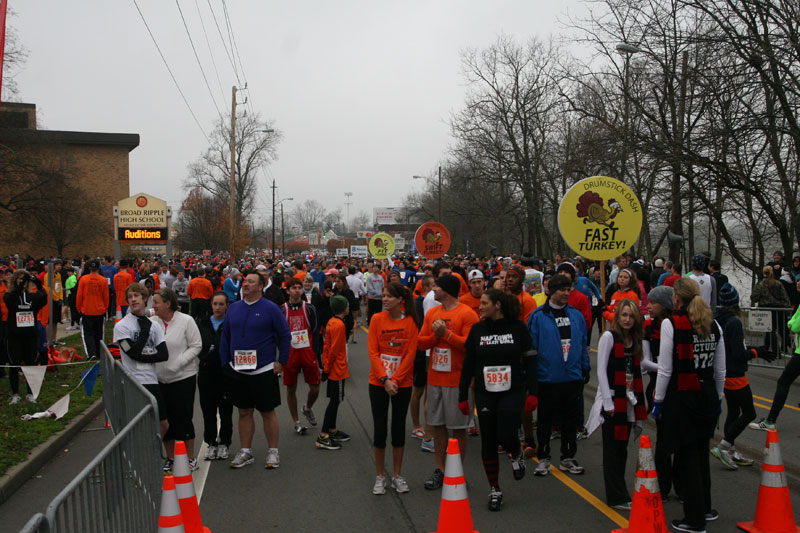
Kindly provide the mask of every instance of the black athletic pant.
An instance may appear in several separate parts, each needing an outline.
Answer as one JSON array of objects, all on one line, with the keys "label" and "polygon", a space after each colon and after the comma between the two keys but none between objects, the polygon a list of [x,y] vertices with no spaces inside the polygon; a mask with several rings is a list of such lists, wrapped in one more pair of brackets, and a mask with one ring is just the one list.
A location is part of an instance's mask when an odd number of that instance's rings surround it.
[{"label": "black athletic pant", "polygon": [[[6,323],[1,321],[0,322],[0,365],[6,365],[8,364],[7,350],[6,331]],[[0,378],[6,377],[6,370],[4,367],[0,366]]]},{"label": "black athletic pant", "polygon": [[367,323],[369,324],[370,320],[373,315],[382,311],[382,300],[380,299],[367,298]]},{"label": "black athletic pant", "polygon": [[684,500],[683,504],[685,519],[691,526],[700,527],[705,526],[705,513],[711,510],[709,450],[709,439],[698,437],[692,441],[683,441],[676,453],[676,461],[679,467],[675,469],[676,478],[680,480],[681,496]]},{"label": "black athletic pant", "polygon": [[195,320],[199,320],[211,314],[211,309],[210,300],[197,298],[191,300],[191,310],[192,316]]},{"label": "black athletic pant", "polygon": [[170,383],[159,383],[163,399],[166,406],[169,427],[164,437],[164,441],[175,440],[181,440],[186,441],[196,438],[192,419],[194,411],[194,398],[196,386],[196,376],[192,376]]},{"label": "black athletic pant", "polygon": [[756,412],[754,408],[752,393],[749,384],[743,388],[735,390],[725,388],[724,390],[727,408],[727,414],[724,426],[724,440],[733,445],[735,440],[747,426],[751,422],[756,418]]},{"label": "black athletic pant", "polygon": [[501,392],[489,392],[475,389],[475,403],[478,414],[478,422],[480,427],[481,447],[481,456],[484,461],[496,460],[498,455],[498,445],[502,445],[505,451],[515,456],[520,453],[520,442],[518,436],[518,430],[520,423],[520,417],[524,404],[524,389]]},{"label": "black athletic pant", "polygon": [[[233,404],[224,397],[223,376],[221,372],[207,372],[199,371],[197,379],[197,386],[199,390],[200,404],[203,415],[204,429],[204,441],[210,446],[219,443],[230,447],[233,429],[232,418]],[[217,428],[217,413],[219,413],[220,423],[219,432]]]},{"label": "black athletic pant", "polygon": [[109,305],[106,313],[108,318],[114,319],[116,315],[116,292],[113,283],[109,287]]},{"label": "black athletic pant", "polygon": [[658,419],[656,422],[656,442],[654,458],[658,479],[660,491],[663,497],[668,495],[674,484],[675,492],[679,497],[681,493],[678,480],[676,476],[677,467],[673,465],[673,455],[665,443],[666,439],[664,432],[662,420]]},{"label": "black athletic pant", "polygon": [[68,302],[70,310],[70,325],[73,326],[80,323],[80,314],[77,309],[77,287],[72,290],[70,295],[68,297]]},{"label": "black athletic pant", "polygon": [[85,351],[88,359],[96,358],[100,356],[100,344],[105,342],[104,341],[105,315],[83,315],[81,318],[81,332]]},{"label": "black athletic pant", "polygon": [[[36,365],[38,361],[38,340],[37,336],[21,337],[6,336],[6,346],[8,361],[10,365]],[[13,394],[19,394],[19,378],[20,368],[17,366],[9,369],[9,377],[10,387]],[[30,392],[30,385],[28,389]]]},{"label": "black athletic pant", "polygon": [[327,384],[327,395],[329,402],[324,414],[323,423],[321,430],[322,433],[327,433],[332,429],[338,429],[336,424],[339,404],[344,400],[345,379],[340,381],[328,379]]},{"label": "black athletic pant", "polygon": [[550,436],[554,424],[561,432],[561,459],[574,458],[577,450],[575,429],[581,423],[580,416],[580,405],[583,401],[582,392],[583,384],[582,380],[560,383],[539,382],[539,398],[537,430],[537,437],[539,441],[538,459],[550,459]]},{"label": "black athletic pant", "polygon": [[770,422],[775,422],[779,414],[785,403],[791,385],[800,375],[800,354],[795,353],[790,359],[784,370],[779,377],[771,408],[767,418]]},{"label": "black athletic pant", "polygon": [[628,430],[628,438],[623,441],[615,439],[615,425],[612,417],[603,412],[602,436],[603,452],[603,473],[607,505],[612,506],[622,504],[631,501],[625,478],[625,469],[628,453],[627,448],[632,426],[630,422],[626,423]]},{"label": "black athletic pant", "polygon": [[377,386],[369,383],[369,396],[372,412],[374,430],[373,441],[373,447],[385,450],[388,428],[389,407],[391,402],[391,444],[393,448],[404,448],[406,431],[405,424],[412,391],[412,387],[400,387],[396,395],[390,396],[385,390],[383,386]]}]

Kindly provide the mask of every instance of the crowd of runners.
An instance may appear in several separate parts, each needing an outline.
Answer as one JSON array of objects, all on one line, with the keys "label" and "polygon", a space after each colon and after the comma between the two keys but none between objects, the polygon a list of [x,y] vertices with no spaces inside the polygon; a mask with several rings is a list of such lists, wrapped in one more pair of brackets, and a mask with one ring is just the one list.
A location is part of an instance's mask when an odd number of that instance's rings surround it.
[{"label": "crowd of runners", "polygon": [[[777,350],[770,334],[760,346],[745,347],[738,291],[705,253],[692,257],[690,273],[665,260],[619,256],[603,269],[596,263],[559,255],[549,260],[532,256],[482,258],[457,256],[430,262],[411,255],[382,260],[304,256],[277,261],[255,254],[235,261],[189,254],[168,260],[76,259],[72,261],[7,258],[2,261],[2,359],[10,380],[13,404],[22,401],[18,367],[46,362],[48,323],[63,323],[81,332],[87,357],[100,357],[106,319],[117,317],[112,342],[119,346],[123,365],[156,398],[167,457],[164,472],[172,472],[174,441],[186,440],[191,469],[197,468],[193,411],[197,391],[203,413],[204,460],[229,460],[231,469],[255,464],[252,445],[259,416],[268,445],[265,468],[280,467],[278,409],[283,385],[294,433],[315,432],[314,447],[335,452],[352,438],[336,421],[349,378],[348,346],[365,341],[370,362],[369,385],[376,473],[372,494],[411,490],[402,470],[410,411],[413,438],[422,451],[432,453],[432,475],[421,484],[430,491],[442,487],[448,437],[458,438],[463,461],[467,456],[467,434],[480,435],[480,454],[489,486],[488,509],[498,511],[504,506],[498,471],[507,460],[515,480],[522,479],[532,458],[536,458],[533,476],[547,476],[553,466],[575,476],[585,472],[578,460],[578,441],[601,429],[606,503],[622,511],[632,508],[625,468],[629,442],[641,433],[643,421],[650,415],[657,425],[655,461],[663,499],[674,493],[683,502],[684,516],[671,522],[675,531],[700,531],[719,516],[711,503],[709,456],[731,469],[754,464],[735,449],[735,440],[748,425],[754,429],[773,429],[791,383],[800,375],[800,350],[793,355],[780,379],[769,416],[757,422],[746,372],[750,358],[774,359]],[[751,298],[763,307],[797,307],[800,290],[800,256],[787,263],[777,251]],[[724,396],[727,407],[723,440],[710,446]],[[594,377],[597,384],[596,400],[588,413],[584,411],[584,386]],[[238,412],[239,451],[231,452],[234,407]],[[596,358],[588,355],[594,328],[599,332]],[[385,476],[387,437],[391,445],[391,476]],[[793,313],[788,329],[800,333],[800,313]],[[550,442],[559,439],[559,453],[554,458]],[[316,407],[324,383],[326,404]],[[300,373],[307,387],[297,392]]]}]

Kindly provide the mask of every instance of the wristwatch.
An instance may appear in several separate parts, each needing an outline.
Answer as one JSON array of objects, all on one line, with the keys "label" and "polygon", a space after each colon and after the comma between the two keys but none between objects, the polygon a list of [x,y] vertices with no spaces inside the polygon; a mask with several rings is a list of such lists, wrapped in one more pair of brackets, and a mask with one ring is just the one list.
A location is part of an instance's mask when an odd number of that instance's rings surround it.
[{"label": "wristwatch", "polygon": [[380,381],[382,385],[386,383],[386,380],[387,382],[389,378],[386,376],[380,378]]}]

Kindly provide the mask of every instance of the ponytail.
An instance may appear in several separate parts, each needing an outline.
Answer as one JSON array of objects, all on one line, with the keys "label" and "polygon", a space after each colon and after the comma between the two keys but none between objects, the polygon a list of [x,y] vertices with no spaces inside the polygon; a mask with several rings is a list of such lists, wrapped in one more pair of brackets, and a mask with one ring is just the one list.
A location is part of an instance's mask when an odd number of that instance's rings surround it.
[{"label": "ponytail", "polygon": [[711,310],[708,304],[700,295],[700,291],[699,284],[694,280],[690,278],[681,278],[675,282],[673,289],[677,295],[680,302],[685,309],[694,330],[701,338],[708,338],[711,334],[711,324],[713,319]]}]

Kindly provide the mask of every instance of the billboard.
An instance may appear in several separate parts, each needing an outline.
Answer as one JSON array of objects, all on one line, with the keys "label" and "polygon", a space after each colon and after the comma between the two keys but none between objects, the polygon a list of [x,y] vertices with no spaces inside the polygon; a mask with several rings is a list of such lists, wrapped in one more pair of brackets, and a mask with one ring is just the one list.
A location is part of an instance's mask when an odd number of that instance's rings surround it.
[{"label": "billboard", "polygon": [[402,209],[395,207],[380,207],[376,208],[373,208],[373,216],[375,225],[386,225],[403,223],[400,221],[403,217]]},{"label": "billboard", "polygon": [[[154,197],[143,193],[141,193],[122,200],[118,201],[118,228],[167,228],[168,209],[166,201]],[[166,241],[166,235],[162,238]]]},{"label": "billboard", "polygon": [[364,258],[368,257],[368,245],[351,245],[350,250],[350,256],[356,258]]}]

